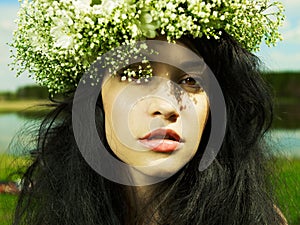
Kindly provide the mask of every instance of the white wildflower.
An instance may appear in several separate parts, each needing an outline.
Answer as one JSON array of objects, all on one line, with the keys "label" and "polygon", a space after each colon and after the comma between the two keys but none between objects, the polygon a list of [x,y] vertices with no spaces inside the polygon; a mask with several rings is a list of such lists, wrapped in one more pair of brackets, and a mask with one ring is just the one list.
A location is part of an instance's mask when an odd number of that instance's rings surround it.
[{"label": "white wildflower", "polygon": [[53,21],[54,23],[50,30],[50,34],[52,37],[54,41],[54,47],[62,48],[65,49],[69,48],[72,44],[73,42],[73,38],[71,34],[71,30],[70,30],[69,26],[73,24],[72,19],[68,17],[64,17],[60,18],[53,18]]},{"label": "white wildflower", "polygon": [[91,0],[73,0],[73,2],[72,2],[75,8],[86,13],[89,13],[91,10]]},{"label": "white wildflower", "polygon": [[121,0],[103,0],[101,4],[102,9],[108,14],[111,14],[114,9],[121,3]]},{"label": "white wildflower", "polygon": [[132,36],[132,37],[136,37],[136,36],[140,35],[141,32],[136,24],[133,24],[131,28]]}]

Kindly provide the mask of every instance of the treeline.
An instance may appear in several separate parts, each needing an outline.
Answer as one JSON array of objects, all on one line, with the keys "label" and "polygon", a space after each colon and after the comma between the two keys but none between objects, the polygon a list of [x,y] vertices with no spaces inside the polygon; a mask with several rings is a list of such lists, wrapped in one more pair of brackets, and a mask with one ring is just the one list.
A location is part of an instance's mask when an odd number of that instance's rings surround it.
[{"label": "treeline", "polygon": [[300,129],[300,72],[296,73],[269,73],[263,74],[265,79],[271,86],[273,90],[275,98],[273,128],[296,129]]},{"label": "treeline", "polygon": [[4,92],[0,92],[0,100],[33,100],[48,99],[49,94],[47,88],[35,85],[29,85],[31,86],[26,86],[18,88],[16,92],[8,92],[10,91]]},{"label": "treeline", "polygon": [[288,101],[288,100],[296,102],[299,101],[298,103],[300,104],[300,72],[284,72],[276,73],[272,72],[274,73],[267,73],[263,74],[263,76],[267,82],[271,85],[272,88],[276,98],[280,101]]}]

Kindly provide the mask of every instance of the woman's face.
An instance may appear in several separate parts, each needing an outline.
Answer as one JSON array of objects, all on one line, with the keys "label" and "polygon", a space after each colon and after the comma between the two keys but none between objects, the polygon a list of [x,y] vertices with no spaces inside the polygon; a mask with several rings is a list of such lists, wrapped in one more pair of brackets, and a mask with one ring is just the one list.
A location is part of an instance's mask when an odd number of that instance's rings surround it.
[{"label": "woman's face", "polygon": [[[105,116],[105,126],[107,141],[112,150],[119,159],[124,162],[135,167],[142,172],[152,176],[163,176],[176,173],[181,168],[195,155],[201,139],[202,133],[206,123],[209,111],[209,105],[207,96],[197,81],[195,76],[202,76],[192,71],[182,71],[173,66],[157,62],[152,62],[151,66],[153,70],[153,77],[147,82],[141,83],[124,81],[118,76],[107,76],[104,80],[102,88],[102,94]],[[189,58],[184,55],[179,50],[171,49],[170,51],[158,52],[165,57],[173,57],[176,62],[177,58],[182,63],[188,62]],[[176,43],[185,46],[183,43],[178,42]]]}]

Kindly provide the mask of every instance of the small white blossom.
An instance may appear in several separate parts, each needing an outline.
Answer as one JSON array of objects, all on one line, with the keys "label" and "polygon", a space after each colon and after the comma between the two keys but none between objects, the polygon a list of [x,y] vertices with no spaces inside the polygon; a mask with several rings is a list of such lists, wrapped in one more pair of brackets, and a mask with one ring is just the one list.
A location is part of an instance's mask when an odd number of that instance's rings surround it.
[{"label": "small white blossom", "polygon": [[101,6],[106,13],[111,14],[114,9],[121,3],[121,0],[103,0]]},{"label": "small white blossom", "polygon": [[65,16],[61,18],[53,18],[53,23],[55,24],[51,27],[50,32],[50,34],[52,37],[54,41],[54,47],[62,48],[64,49],[68,48],[72,45],[73,41],[73,38],[71,34],[69,26],[73,24],[73,23],[72,19],[66,16]]},{"label": "small white blossom", "polygon": [[83,12],[87,13],[91,11],[91,0],[73,0],[72,3],[76,9],[80,10],[81,11],[85,11]]},{"label": "small white blossom", "polygon": [[54,39],[55,39],[54,46],[54,47],[66,49],[70,47],[73,43],[73,38],[72,36],[65,33],[60,29],[54,28],[51,31],[51,33]]},{"label": "small white blossom", "polygon": [[132,37],[136,37],[136,36],[140,35],[141,32],[140,31],[137,25],[135,24],[133,24],[131,28],[132,36]]}]

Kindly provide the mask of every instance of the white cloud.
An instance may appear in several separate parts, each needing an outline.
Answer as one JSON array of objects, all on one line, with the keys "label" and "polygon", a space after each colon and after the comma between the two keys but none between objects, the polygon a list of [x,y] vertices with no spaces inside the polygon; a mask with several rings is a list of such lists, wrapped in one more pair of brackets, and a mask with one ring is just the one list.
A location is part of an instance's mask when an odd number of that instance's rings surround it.
[{"label": "white cloud", "polygon": [[283,24],[281,28],[279,29],[282,30],[286,30],[290,29],[292,25],[289,19],[287,17],[283,22]]},{"label": "white cloud", "polygon": [[259,54],[259,56],[264,63],[267,68],[267,70],[280,71],[300,71],[300,52],[290,53],[281,51],[271,50],[263,53],[264,54]]},{"label": "white cloud", "polygon": [[10,51],[10,49],[8,45],[8,43],[11,43],[12,37],[12,30],[7,31],[1,27],[0,28],[0,53],[1,51],[0,58],[0,68],[6,65],[3,64],[7,64],[10,60],[9,59]]},{"label": "white cloud", "polygon": [[298,8],[299,10],[300,6],[300,1],[298,0],[281,0],[281,1],[287,9],[295,9],[295,8],[297,9]]},{"label": "white cloud", "polygon": [[1,20],[0,23],[0,28],[1,30],[10,31],[14,30],[16,27],[16,25],[13,20],[9,19],[5,19],[7,20]]},{"label": "white cloud", "polygon": [[295,27],[290,27],[290,29],[289,29],[283,33],[283,37],[285,42],[288,42],[292,44],[292,43],[295,44],[293,43],[299,44],[300,47],[300,19]]},{"label": "white cloud", "polygon": [[280,52],[276,52],[272,54],[272,57],[275,62],[279,64],[278,65],[285,70],[300,70],[299,59],[300,61],[300,52],[298,53],[291,53],[289,54]]}]

